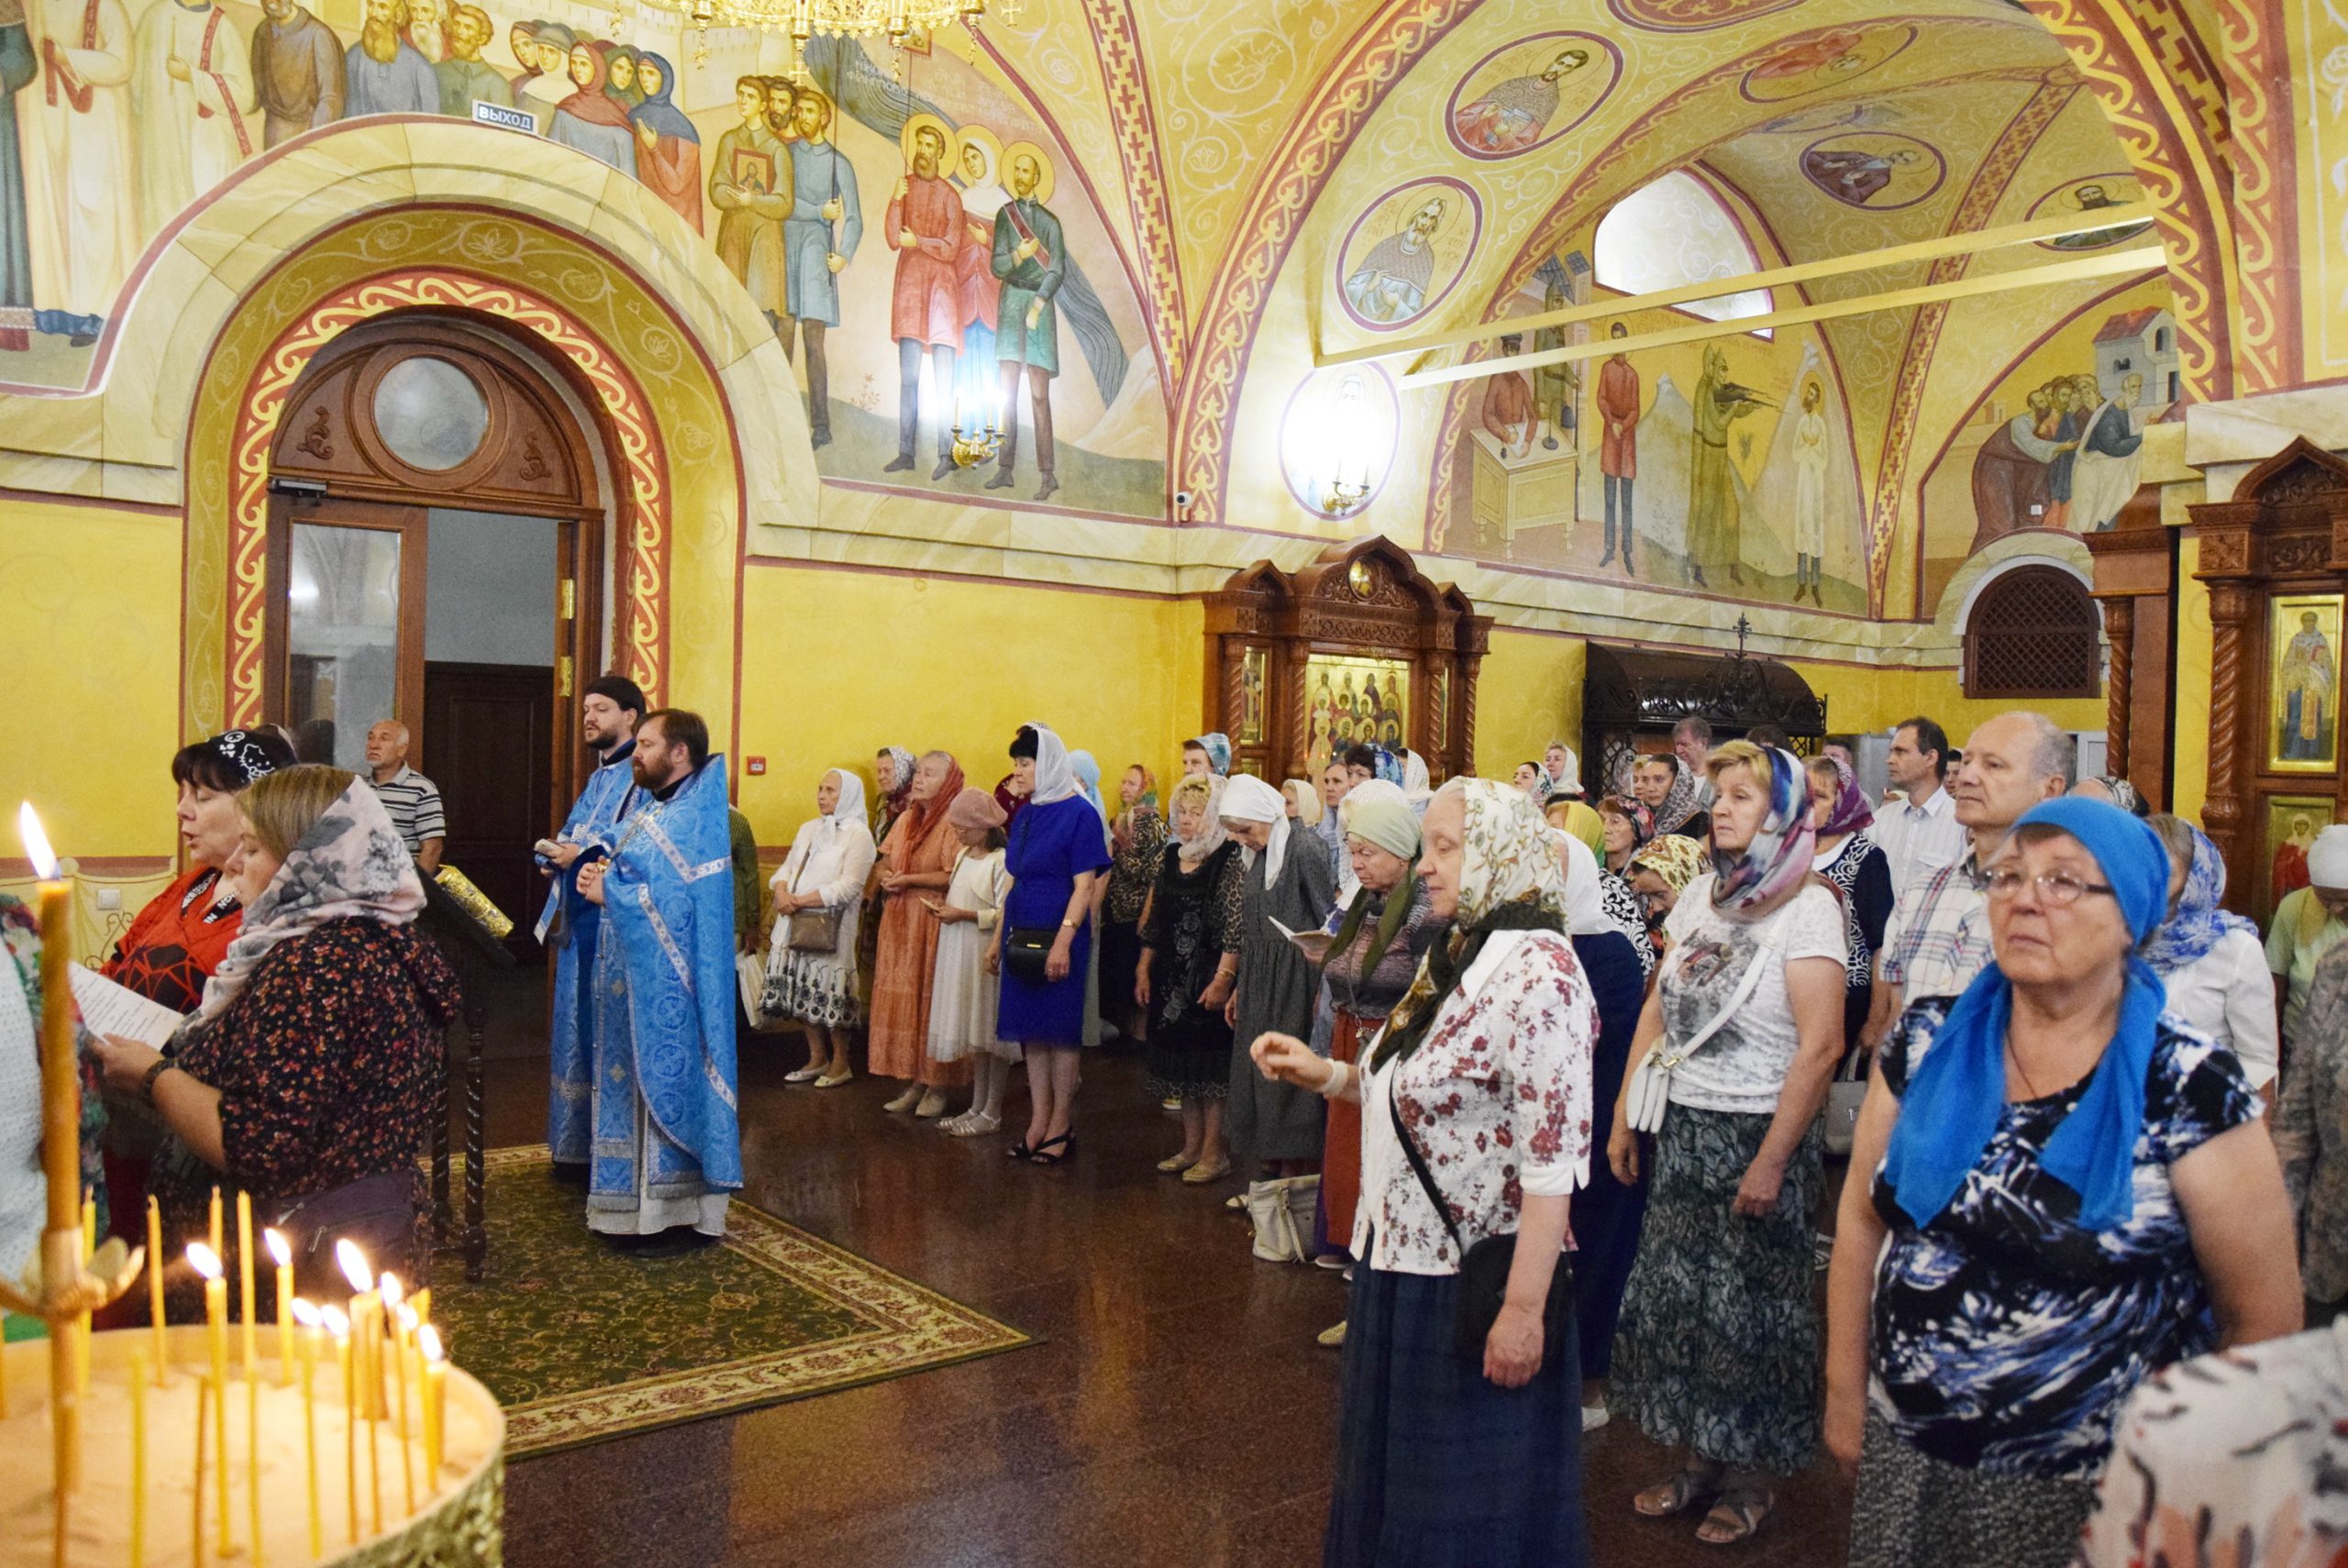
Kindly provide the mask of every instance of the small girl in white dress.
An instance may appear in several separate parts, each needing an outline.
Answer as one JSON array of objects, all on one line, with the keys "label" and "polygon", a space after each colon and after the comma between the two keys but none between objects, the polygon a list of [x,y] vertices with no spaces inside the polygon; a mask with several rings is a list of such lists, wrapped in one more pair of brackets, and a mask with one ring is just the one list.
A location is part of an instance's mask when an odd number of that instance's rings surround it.
[{"label": "small girl in white dress", "polygon": [[963,845],[943,900],[925,898],[925,906],[942,922],[934,975],[928,1040],[929,1056],[941,1063],[970,1058],[975,1064],[973,1096],[967,1112],[940,1123],[950,1134],[966,1137],[991,1134],[1000,1129],[1002,1103],[1012,1064],[1021,1058],[1021,1046],[996,1038],[1000,978],[987,970],[986,957],[1010,884],[1005,867],[1004,812],[989,792],[969,787],[948,808],[947,823]]}]

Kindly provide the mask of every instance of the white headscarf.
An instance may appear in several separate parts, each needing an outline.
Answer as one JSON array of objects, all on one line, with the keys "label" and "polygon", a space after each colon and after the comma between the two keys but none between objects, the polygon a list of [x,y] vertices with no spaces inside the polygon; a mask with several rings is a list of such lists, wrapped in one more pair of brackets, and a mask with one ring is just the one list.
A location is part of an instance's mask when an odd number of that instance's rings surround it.
[{"label": "white headscarf", "polygon": [[1566,918],[1569,936],[1595,935],[1616,929],[1604,913],[1599,867],[1595,855],[1585,842],[1564,829],[1552,827],[1548,830],[1556,845],[1566,882]]},{"label": "white headscarf", "polygon": [[1029,798],[1029,805],[1044,805],[1072,798],[1081,792],[1081,783],[1076,774],[1064,743],[1053,731],[1040,722],[1031,722],[1025,726],[1033,731],[1037,740],[1034,789]]},{"label": "white headscarf", "polygon": [[833,768],[824,776],[839,781],[839,793],[834,810],[817,819],[836,828],[853,823],[869,829],[867,817],[866,789],[861,776],[847,768]]},{"label": "white headscarf", "polygon": [[[1545,750],[1543,762],[1538,766],[1541,775],[1540,792],[1544,800],[1560,797],[1578,797],[1584,792],[1580,778],[1578,754],[1561,739],[1552,741]],[[1559,749],[1565,753],[1561,772],[1553,773],[1545,753]]]},{"label": "white headscarf", "polygon": [[2322,828],[2308,855],[2311,885],[2322,889],[2348,889],[2348,826],[2335,824]]},{"label": "white headscarf", "polygon": [[1433,793],[1429,767],[1423,756],[1414,750],[1404,751],[1404,778],[1402,788],[1406,797],[1413,805],[1423,808]]},{"label": "white headscarf", "polygon": [[1231,777],[1219,809],[1223,820],[1268,823],[1271,834],[1265,853],[1267,888],[1276,883],[1283,865],[1289,833],[1285,803],[1279,792],[1264,781],[1250,775],[1241,774]]}]

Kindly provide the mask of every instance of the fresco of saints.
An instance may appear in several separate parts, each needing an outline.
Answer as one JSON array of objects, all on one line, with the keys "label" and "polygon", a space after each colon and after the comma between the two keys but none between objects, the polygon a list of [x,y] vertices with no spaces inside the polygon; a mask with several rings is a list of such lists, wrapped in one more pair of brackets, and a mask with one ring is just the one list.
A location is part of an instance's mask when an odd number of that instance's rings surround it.
[{"label": "fresco of saints", "polygon": [[[1551,433],[1543,439],[1544,449],[1555,451],[1573,441],[1576,424],[1576,405],[1580,384],[1578,370],[1572,363],[1560,362],[1540,366],[1534,371],[1537,414],[1550,424]],[[1534,342],[1536,352],[1567,347],[1566,328],[1551,326],[1536,328]],[[1567,303],[1566,293],[1553,282],[1545,290],[1543,311],[1549,314],[1564,309]]]},{"label": "fresco of saints", "polygon": [[677,73],[668,58],[647,50],[636,61],[636,81],[643,100],[630,112],[630,127],[636,138],[636,173],[641,182],[699,233],[703,231],[701,138],[698,129],[672,101]]},{"label": "fresco of saints", "polygon": [[709,203],[719,215],[714,245],[720,260],[741,283],[780,337],[783,336],[787,294],[783,224],[792,210],[792,154],[770,129],[766,85],[759,75],[738,77],[736,91],[739,124],[721,135],[709,172]]},{"label": "fresco of saints", "polygon": [[570,74],[570,55],[576,38],[569,28],[559,23],[544,22],[537,24],[533,39],[536,73],[516,83],[515,105],[536,115],[539,135],[548,134],[557,107],[576,91]]},{"label": "fresco of saints", "polygon": [[1421,204],[1400,231],[1379,242],[1344,282],[1345,293],[1357,314],[1368,321],[1390,324],[1409,320],[1425,308],[1433,283],[1434,260],[1434,243],[1448,213],[1445,199],[1434,194]]},{"label": "fresco of saints", "polygon": [[29,348],[34,326],[34,298],[24,174],[16,94],[33,81],[39,68],[21,6],[11,1],[0,6],[0,86],[7,90],[0,98],[0,349],[22,350]]},{"label": "fresco of saints", "polygon": [[[474,103],[509,104],[511,89],[504,75],[482,58],[482,50],[493,38],[494,24],[486,12],[471,5],[459,5],[452,13],[447,29],[449,55],[435,66],[440,86],[440,106],[442,114],[470,119]],[[692,192],[697,204],[698,190]]]},{"label": "fresco of saints", "polygon": [[1802,153],[1800,167],[1812,182],[1835,199],[1855,207],[1864,207],[1891,184],[1896,170],[1916,164],[1924,155],[1914,148],[1893,148],[1877,150],[1849,149],[1812,149]]},{"label": "fresco of saints", "polygon": [[966,240],[958,259],[961,309],[961,343],[956,399],[963,416],[980,424],[994,414],[1000,396],[1000,370],[995,352],[1001,288],[992,272],[992,241],[996,216],[1011,196],[999,182],[1002,145],[985,127],[973,124],[960,128],[955,173],[966,225]]},{"label": "fresco of saints", "polygon": [[1538,142],[1547,123],[1559,105],[1561,82],[1588,66],[1591,55],[1586,48],[1564,49],[1535,75],[1507,78],[1454,113],[1454,127],[1460,144],[1476,152],[1498,154],[1524,150]]},{"label": "fresco of saints", "polygon": [[428,60],[402,37],[402,23],[407,13],[407,0],[366,0],[360,39],[349,47],[345,58],[345,118],[382,114],[437,114],[440,101],[439,82]]},{"label": "fresco of saints", "polygon": [[24,171],[28,239],[37,319],[45,330],[65,333],[76,345],[94,341],[143,245],[132,170],[131,78],[134,49],[132,27],[121,0],[25,0],[28,41],[41,67],[40,90],[23,93],[17,99],[19,149]]},{"label": "fresco of saints", "polygon": [[1759,394],[1730,380],[1725,352],[1717,343],[1704,349],[1701,375],[1691,398],[1693,434],[1689,512],[1687,525],[1689,569],[1691,580],[1697,586],[1709,587],[1702,569],[1706,563],[1728,565],[1732,582],[1742,584],[1741,507],[1734,491],[1734,477],[1727,447],[1732,423],[1765,405]]},{"label": "fresco of saints", "polygon": [[2313,611],[2301,613],[2298,630],[2286,648],[2279,667],[2278,682],[2283,706],[2277,756],[2284,761],[2327,762],[2331,757],[2337,683],[2334,653]]},{"label": "fresco of saints", "polygon": [[1022,140],[1004,149],[1012,199],[997,212],[992,239],[991,270],[1000,283],[996,355],[1000,368],[1003,433],[998,471],[985,482],[988,489],[1006,488],[1013,482],[1017,447],[1020,383],[1024,376],[1030,392],[1040,486],[1034,499],[1042,502],[1057,491],[1050,399],[1051,381],[1058,375],[1057,297],[1066,278],[1069,258],[1060,222],[1046,204],[1051,193],[1051,165],[1040,147]]},{"label": "fresco of saints", "polygon": [[830,137],[835,114],[829,98],[811,86],[796,93],[792,122],[799,134],[790,151],[792,206],[783,226],[788,304],[781,339],[788,356],[793,348],[791,322],[796,321],[807,372],[809,416],[813,445],[821,447],[832,440],[825,333],[840,320],[838,277],[860,244],[863,224],[856,171]]},{"label": "fresco of saints", "polygon": [[258,107],[247,44],[234,21],[212,1],[157,0],[138,23],[131,88],[137,146],[138,214],[145,234],[158,233],[194,200],[216,186],[259,149],[250,117]]},{"label": "fresco of saints", "polygon": [[916,115],[909,119],[903,134],[908,169],[896,183],[884,218],[884,235],[897,257],[892,296],[891,333],[897,345],[900,376],[898,452],[883,471],[907,471],[915,468],[924,356],[931,361],[932,385],[940,406],[933,410],[938,456],[932,480],[944,478],[956,468],[952,452],[957,357],[961,337],[961,302],[958,264],[965,244],[965,215],[959,194],[943,172],[953,137],[937,116]]},{"label": "fresco of saints", "polygon": [[344,107],[344,47],[337,34],[295,0],[262,0],[263,23],[255,29],[250,47],[251,65],[263,121],[263,144],[266,148],[342,118]]},{"label": "fresco of saints", "polygon": [[2122,378],[2120,392],[2114,398],[2103,399],[2092,377],[2081,377],[2080,407],[2093,410],[2083,418],[2072,485],[2070,525],[2081,533],[2108,531],[2136,489],[2143,436],[2137,430],[2133,412],[2143,392],[2143,375],[2132,372]]},{"label": "fresco of saints", "polygon": [[448,0],[406,0],[406,20],[401,29],[402,37],[430,64],[437,66],[449,58],[452,51],[449,32],[452,14]]},{"label": "fresco of saints", "polygon": [[1800,414],[1793,436],[1794,480],[1793,528],[1798,581],[1793,602],[1800,603],[1805,595],[1822,608],[1822,590],[1828,469],[1827,426],[1822,412],[1823,385],[1814,378],[1805,381],[1800,392]]},{"label": "fresco of saints", "polygon": [[1390,674],[1378,704],[1379,731],[1382,744],[1400,745],[1402,723],[1399,695],[1399,675]]},{"label": "fresco of saints", "polygon": [[[1512,458],[1526,456],[1540,419],[1531,388],[1523,373],[1506,369],[1484,378],[1480,421],[1483,427]],[[1509,333],[1499,339],[1501,355],[1510,357],[1522,351],[1522,336]]]},{"label": "fresco of saints", "polygon": [[1338,745],[1350,745],[1357,739],[1368,740],[1374,736],[1357,734],[1356,723],[1356,705],[1351,676],[1350,672],[1342,675],[1334,710],[1332,734]]},{"label": "fresco of saints", "polygon": [[613,46],[603,40],[576,42],[567,56],[569,78],[575,89],[557,105],[548,134],[548,140],[575,149],[619,171],[633,174],[635,163],[634,143],[626,106],[608,92]]},{"label": "fresco of saints", "polygon": [[[1635,576],[1634,547],[1634,496],[1637,469],[1636,437],[1640,414],[1641,388],[1639,375],[1624,353],[1615,352],[1601,366],[1596,393],[1597,409],[1602,424],[1600,462],[1604,496],[1605,552],[1600,566],[1611,563],[1616,552],[1618,514],[1623,571]],[[1626,324],[1616,320],[1610,328],[1610,337],[1620,339],[1628,334]]]}]

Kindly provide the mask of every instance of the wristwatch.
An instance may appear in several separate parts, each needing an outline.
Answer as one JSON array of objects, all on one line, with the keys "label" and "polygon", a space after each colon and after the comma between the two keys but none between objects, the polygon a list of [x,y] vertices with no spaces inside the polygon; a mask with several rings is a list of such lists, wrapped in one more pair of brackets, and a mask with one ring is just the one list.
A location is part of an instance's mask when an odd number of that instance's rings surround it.
[{"label": "wristwatch", "polygon": [[139,1087],[139,1098],[142,1102],[151,1107],[154,1103],[154,1086],[163,1073],[176,1066],[170,1057],[162,1057],[150,1066],[142,1077]]}]

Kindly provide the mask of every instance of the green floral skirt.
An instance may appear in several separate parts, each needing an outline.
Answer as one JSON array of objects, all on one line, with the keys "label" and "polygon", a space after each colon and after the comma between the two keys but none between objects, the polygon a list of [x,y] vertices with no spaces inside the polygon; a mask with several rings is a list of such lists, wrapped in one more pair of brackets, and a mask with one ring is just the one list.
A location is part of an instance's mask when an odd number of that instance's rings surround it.
[{"label": "green floral skirt", "polygon": [[1736,1468],[1793,1473],[1810,1463],[1821,1435],[1820,1330],[1814,1297],[1814,1218],[1822,1191],[1822,1139],[1814,1126],[1789,1161],[1775,1211],[1762,1220],[1746,1219],[1731,1212],[1735,1193],[1772,1123],[1770,1116],[1703,1110],[1673,1104],[1655,1143],[1647,1212],[1617,1332],[1611,1401],[1653,1440]]}]

